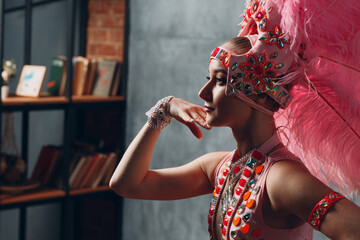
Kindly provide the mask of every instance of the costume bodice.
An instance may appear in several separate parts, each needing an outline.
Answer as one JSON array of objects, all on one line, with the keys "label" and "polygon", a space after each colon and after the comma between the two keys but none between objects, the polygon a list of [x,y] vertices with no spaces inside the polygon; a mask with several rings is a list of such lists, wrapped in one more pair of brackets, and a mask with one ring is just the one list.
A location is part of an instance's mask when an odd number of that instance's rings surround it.
[{"label": "costume bodice", "polygon": [[[262,210],[266,180],[267,175],[272,165],[281,160],[287,159],[297,161],[301,161],[285,148],[281,148],[264,157],[252,165],[253,171],[249,173],[249,157],[237,162],[238,166],[228,168],[233,162],[235,151],[227,155],[219,164],[215,173],[215,185],[214,196],[211,204],[209,218],[209,224],[210,238],[214,240],[226,239],[227,240],[258,239],[271,240],[275,239],[298,240],[311,240],[313,231],[310,225],[306,223],[298,227],[290,229],[277,229],[266,225],[263,219]],[[231,169],[237,168],[235,176],[231,177],[231,174],[224,174]],[[237,187],[240,186],[241,190]]]}]

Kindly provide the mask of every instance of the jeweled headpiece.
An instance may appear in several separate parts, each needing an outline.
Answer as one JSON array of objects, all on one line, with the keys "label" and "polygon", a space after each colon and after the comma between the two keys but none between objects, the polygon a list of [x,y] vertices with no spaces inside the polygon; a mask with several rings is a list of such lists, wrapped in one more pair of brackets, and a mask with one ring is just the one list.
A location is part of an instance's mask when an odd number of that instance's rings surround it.
[{"label": "jeweled headpiece", "polygon": [[[211,55],[211,59],[218,59],[224,66],[228,68],[228,78],[226,92],[227,95],[234,95],[239,97],[244,101],[243,95],[247,96],[252,94],[267,93],[281,108],[285,108],[289,104],[290,96],[289,92],[284,86],[283,81],[291,71],[291,67],[294,59],[293,55],[294,51],[291,49],[290,40],[286,33],[280,28],[281,15],[276,4],[272,4],[255,0],[249,4],[245,14],[243,22],[241,23],[242,29],[238,36],[244,36],[249,38],[252,44],[251,50],[245,54],[241,55],[237,55],[220,48],[216,48]],[[268,115],[273,113],[271,111],[267,111]]]}]

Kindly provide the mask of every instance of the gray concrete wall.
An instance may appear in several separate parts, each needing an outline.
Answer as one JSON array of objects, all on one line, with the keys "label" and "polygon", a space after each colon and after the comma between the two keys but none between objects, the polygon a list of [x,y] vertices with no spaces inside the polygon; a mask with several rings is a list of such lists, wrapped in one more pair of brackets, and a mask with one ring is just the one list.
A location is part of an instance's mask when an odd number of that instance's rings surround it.
[{"label": "gray concrete wall", "polygon": [[[236,36],[239,29],[237,25],[241,20],[239,16],[243,11],[245,1],[231,0],[224,1],[208,0],[131,0],[130,5],[130,22],[129,63],[126,141],[128,145],[146,121],[145,112],[156,103],[158,99],[168,95],[174,95],[203,106],[203,101],[197,96],[198,92],[205,83],[208,75],[208,59],[212,50],[226,40]],[[207,214],[210,201],[210,195],[185,200],[171,201],[159,201],[125,200],[123,220],[124,227],[123,240],[138,239],[172,239],[176,240],[207,239]],[[214,129],[210,131],[203,131],[204,136],[203,140],[197,140],[184,125],[174,122],[161,134],[154,151],[151,168],[159,168],[177,166],[186,163],[207,152],[219,150],[232,150],[235,146],[231,133],[228,129]]]}]

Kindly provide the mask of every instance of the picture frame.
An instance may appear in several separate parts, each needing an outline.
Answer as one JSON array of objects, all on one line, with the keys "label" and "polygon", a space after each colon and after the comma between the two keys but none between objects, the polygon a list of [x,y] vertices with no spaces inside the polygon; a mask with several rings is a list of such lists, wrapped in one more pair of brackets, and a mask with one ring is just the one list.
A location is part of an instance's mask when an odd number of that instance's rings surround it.
[{"label": "picture frame", "polygon": [[17,86],[15,94],[19,96],[35,97],[39,97],[41,89],[43,84],[47,69],[46,66],[30,65],[24,65],[20,76],[19,82]]}]

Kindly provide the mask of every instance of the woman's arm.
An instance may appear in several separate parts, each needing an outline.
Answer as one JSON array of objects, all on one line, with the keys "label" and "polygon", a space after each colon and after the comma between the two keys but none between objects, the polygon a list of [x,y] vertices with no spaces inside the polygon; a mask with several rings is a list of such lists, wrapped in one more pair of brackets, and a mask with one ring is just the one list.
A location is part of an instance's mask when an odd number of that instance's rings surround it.
[{"label": "woman's arm", "polygon": [[[190,197],[211,192],[212,187],[209,181],[210,168],[215,168],[217,160],[225,154],[219,153],[207,154],[183,166],[172,168],[156,170],[149,170],[152,153],[156,142],[160,134],[160,130],[145,124],[127,149],[116,169],[110,181],[110,187],[119,195],[130,198],[153,199],[163,200],[168,199],[176,199]],[[199,106],[187,102],[181,99],[173,98],[170,102],[170,115],[186,125],[187,125],[196,137],[201,138],[202,134],[196,123],[208,129],[209,129],[204,120],[206,115],[203,109]]]},{"label": "woman's arm", "polygon": [[[333,190],[328,187],[309,173],[307,169],[301,164],[294,161],[282,161],[275,164],[271,169],[268,175],[267,182],[267,188],[270,201],[273,208],[279,212],[296,215],[307,223],[310,214],[317,203]],[[343,198],[334,203],[325,214],[321,222],[319,230],[331,239],[344,239],[351,240],[360,239],[360,207],[347,199]]]}]

